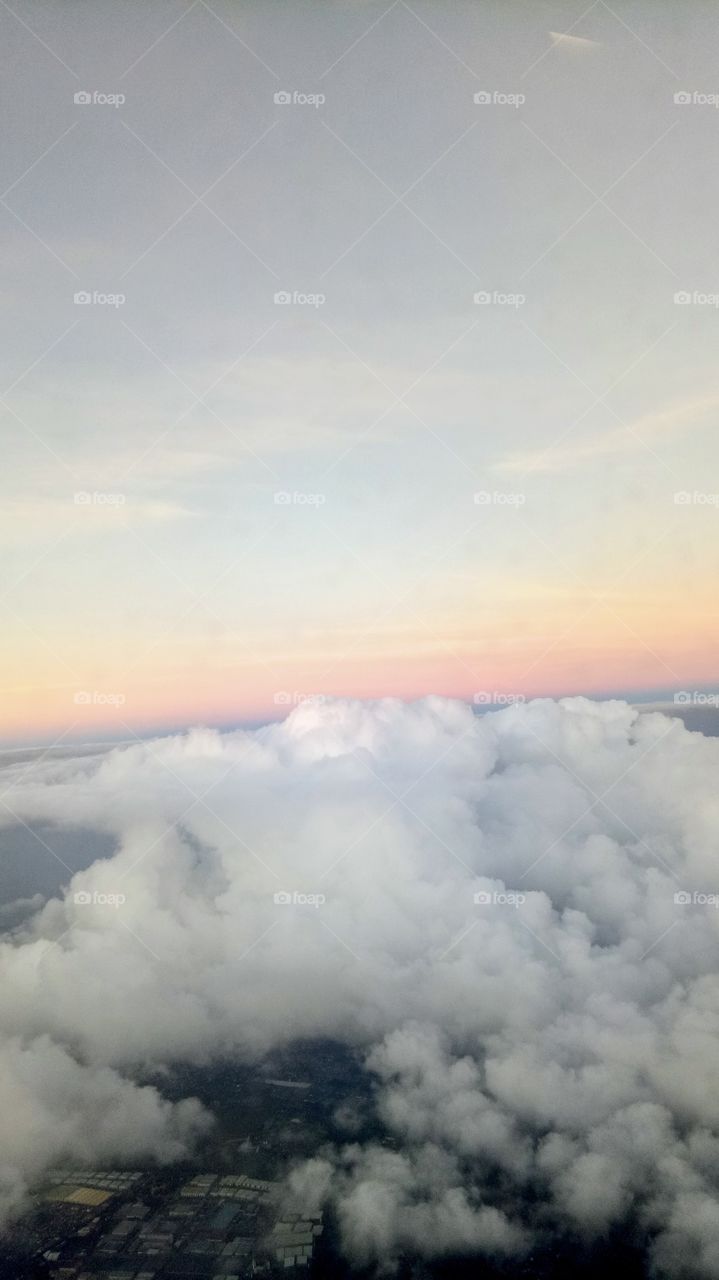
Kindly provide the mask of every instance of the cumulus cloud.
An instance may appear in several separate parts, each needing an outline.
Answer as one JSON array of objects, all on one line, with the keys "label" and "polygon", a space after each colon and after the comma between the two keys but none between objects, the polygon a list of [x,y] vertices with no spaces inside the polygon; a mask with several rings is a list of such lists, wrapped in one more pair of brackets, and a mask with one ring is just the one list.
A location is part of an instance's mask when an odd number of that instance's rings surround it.
[{"label": "cumulus cloud", "polygon": [[[207,730],[117,749],[103,756],[5,770],[7,820],[44,824],[43,831],[80,825],[111,836],[117,852],[73,877],[62,900],[48,902],[0,946],[0,1072],[12,1075],[16,1055],[42,1043],[72,1092],[73,1067],[88,1077],[86,1113],[114,1091],[134,1117],[121,1130],[89,1124],[51,1089],[56,1073],[24,1073],[28,1094],[13,1112],[28,1141],[10,1141],[3,1186],[33,1177],[64,1148],[79,1157],[127,1151],[128,1132],[166,1159],[203,1124],[196,1105],[174,1108],[131,1083],[136,1066],[233,1054],[248,1059],[299,1037],[330,1036],[361,1048],[377,1085],[378,1116],[395,1146],[353,1141],[293,1170],[287,1192],[302,1201],[333,1201],[346,1251],[359,1261],[464,1252],[512,1257],[561,1232],[588,1241],[632,1221],[660,1273],[719,1275],[716,1194],[719,1183],[719,983],[717,979],[717,741],[689,733],[679,721],[614,702],[542,700],[478,718],[461,702],[430,697],[416,704],[333,702],[300,705],[281,725],[221,735]],[[67,1126],[33,1122],[34,1115],[69,1117]]]},{"label": "cumulus cloud", "polygon": [[163,1099],[154,1087],[139,1087],[108,1067],[82,1064],[60,1045],[46,1036],[27,1038],[12,1036],[0,1040],[0,1225],[24,1206],[26,1193],[36,1178],[53,1162],[135,1161],[149,1158],[167,1163],[185,1155],[199,1136],[208,1129],[211,1119],[192,1098],[175,1105]]}]

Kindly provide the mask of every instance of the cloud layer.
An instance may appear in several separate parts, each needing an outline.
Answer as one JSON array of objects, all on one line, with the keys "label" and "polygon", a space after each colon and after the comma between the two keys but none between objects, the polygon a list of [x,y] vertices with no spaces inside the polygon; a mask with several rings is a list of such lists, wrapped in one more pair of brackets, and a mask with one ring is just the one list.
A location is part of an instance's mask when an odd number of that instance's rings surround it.
[{"label": "cloud layer", "polygon": [[206,730],[114,750],[104,756],[6,768],[2,811],[9,822],[90,828],[112,837],[117,852],[73,877],[63,900],[51,900],[0,947],[0,1137],[5,1211],[17,1204],[27,1183],[55,1159],[179,1154],[207,1122],[195,1102],[173,1107],[131,1081],[134,1068],[230,1053],[247,1059],[300,1036],[328,1035],[362,1048],[378,1084],[379,1113],[398,1149],[354,1142],[319,1156],[292,1174],[293,1195],[335,1202],[346,1250],[356,1259],[391,1258],[410,1248],[428,1256],[461,1251],[517,1256],[562,1231],[590,1241],[629,1221],[644,1235],[654,1264],[665,1274],[719,1275],[719,1099],[719,984],[717,977],[716,779],[719,742],[689,733],[679,721],[614,702],[540,701],[477,718],[464,703],[431,697],[415,704],[332,702],[299,706],[282,725],[222,735]]}]

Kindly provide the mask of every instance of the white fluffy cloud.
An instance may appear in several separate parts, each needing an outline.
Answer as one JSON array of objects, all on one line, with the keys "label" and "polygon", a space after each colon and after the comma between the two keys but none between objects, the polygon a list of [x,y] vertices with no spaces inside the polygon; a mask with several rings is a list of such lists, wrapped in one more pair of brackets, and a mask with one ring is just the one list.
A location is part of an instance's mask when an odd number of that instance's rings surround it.
[{"label": "white fluffy cloud", "polygon": [[[258,1053],[299,1036],[329,1035],[362,1047],[379,1084],[379,1110],[399,1149],[353,1145],[323,1155],[292,1175],[295,1195],[334,1198],[346,1247],[357,1258],[473,1251],[512,1255],[559,1229],[590,1239],[630,1217],[637,1223],[661,1272],[719,1276],[716,1194],[719,1183],[719,982],[717,978],[717,912],[709,898],[684,905],[674,895],[719,893],[717,772],[719,744],[660,714],[641,715],[623,702],[542,701],[478,718],[462,703],[432,697],[410,706],[392,700],[300,706],[282,725],[223,735],[206,730],[115,750],[104,756],[5,770],[7,821],[93,827],[114,837],[117,852],[73,878],[62,901],[50,901],[0,947],[0,1097],[13,1099],[3,1182],[11,1203],[22,1183],[59,1155],[121,1154],[151,1150],[170,1159],[203,1122],[194,1103],[175,1109],[127,1078],[134,1065]],[[122,1126],[94,1121],[113,1091],[129,1118]],[[46,1057],[48,1069],[17,1072],[18,1054]]]},{"label": "white fluffy cloud", "polygon": [[2,1037],[0,1049],[0,1224],[23,1206],[28,1187],[51,1163],[72,1160],[80,1162],[155,1159],[165,1163],[183,1156],[211,1121],[196,1100],[188,1099],[173,1107],[152,1087],[139,1087],[108,1067],[82,1064],[60,1045],[43,1035],[34,1038]]}]

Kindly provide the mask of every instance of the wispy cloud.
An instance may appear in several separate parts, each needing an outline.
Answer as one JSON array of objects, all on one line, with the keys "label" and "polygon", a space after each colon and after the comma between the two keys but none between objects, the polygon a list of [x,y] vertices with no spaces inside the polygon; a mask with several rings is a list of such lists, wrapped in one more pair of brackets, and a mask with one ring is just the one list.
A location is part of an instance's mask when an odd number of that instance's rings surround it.
[{"label": "wispy cloud", "polygon": [[602,47],[601,42],[596,41],[585,37],[581,37],[568,34],[550,31],[549,34],[556,45],[566,49],[580,51],[584,49],[588,50]]},{"label": "wispy cloud", "polygon": [[532,472],[554,473],[563,472],[588,464],[599,458],[640,452],[660,438],[677,433],[704,429],[708,426],[711,415],[719,409],[719,397],[713,396],[676,405],[668,409],[653,412],[580,442],[568,439],[567,443],[551,444],[543,449],[510,453],[494,464],[494,470],[522,474]]}]

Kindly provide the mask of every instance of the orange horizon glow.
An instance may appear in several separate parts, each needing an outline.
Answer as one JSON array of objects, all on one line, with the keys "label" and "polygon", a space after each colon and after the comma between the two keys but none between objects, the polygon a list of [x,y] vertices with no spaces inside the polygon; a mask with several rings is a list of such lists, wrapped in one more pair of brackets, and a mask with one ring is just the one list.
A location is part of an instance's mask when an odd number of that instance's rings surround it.
[{"label": "orange horizon glow", "polygon": [[485,705],[517,694],[525,699],[582,695],[589,697],[640,697],[656,691],[711,688],[715,669],[713,655],[693,649],[672,662],[681,678],[675,681],[659,661],[650,665],[642,648],[614,652],[598,650],[555,653],[522,681],[516,665],[496,660],[485,664],[474,654],[430,662],[406,656],[394,663],[381,660],[347,663],[322,681],[308,666],[285,671],[281,682],[260,666],[244,666],[235,671],[193,673],[191,687],[187,675],[126,680],[121,688],[106,675],[79,688],[73,684],[4,690],[1,742],[12,746],[59,739],[70,744],[102,734],[119,737],[182,729],[199,724],[221,727],[278,720],[307,698],[315,695],[366,700],[392,697],[409,702],[433,694]]}]

